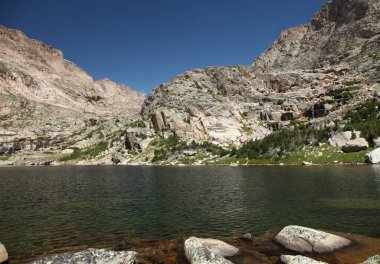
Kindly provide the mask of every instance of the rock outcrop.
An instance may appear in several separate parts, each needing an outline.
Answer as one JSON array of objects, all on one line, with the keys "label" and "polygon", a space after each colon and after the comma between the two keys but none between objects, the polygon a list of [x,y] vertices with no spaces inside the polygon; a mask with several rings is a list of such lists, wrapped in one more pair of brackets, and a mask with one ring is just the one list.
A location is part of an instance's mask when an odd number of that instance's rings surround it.
[{"label": "rock outcrop", "polygon": [[133,251],[111,251],[104,249],[93,249],[91,248],[80,252],[72,253],[66,253],[58,254],[42,258],[42,259],[31,262],[30,264],[60,264],[64,263],[87,264],[135,264],[137,261],[137,253]]},{"label": "rock outcrop", "polygon": [[287,226],[275,237],[275,241],[280,244],[286,248],[294,251],[300,253],[323,253],[332,252],[347,246],[351,244],[351,241],[345,238],[335,235],[313,229],[300,226]]},{"label": "rock outcrop", "polygon": [[296,255],[298,256],[288,255],[282,255],[281,257],[281,261],[286,264],[328,264],[325,262],[317,261],[313,259],[304,256]]},{"label": "rock outcrop", "polygon": [[191,264],[229,264],[233,263],[229,261],[223,257],[234,256],[240,251],[236,248],[222,241],[214,239],[205,239],[193,237],[189,237],[185,242],[185,254],[187,258]]},{"label": "rock outcrop", "polygon": [[0,242],[0,263],[2,263],[8,260],[8,254],[6,249],[4,245]]}]

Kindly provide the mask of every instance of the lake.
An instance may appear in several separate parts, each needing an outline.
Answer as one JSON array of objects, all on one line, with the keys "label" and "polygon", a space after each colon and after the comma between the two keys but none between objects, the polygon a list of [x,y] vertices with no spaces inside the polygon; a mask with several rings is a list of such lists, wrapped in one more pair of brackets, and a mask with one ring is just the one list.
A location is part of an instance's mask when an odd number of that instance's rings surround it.
[{"label": "lake", "polygon": [[69,247],[108,245],[113,246],[128,240],[155,238],[166,240],[191,236],[222,238],[249,232],[255,235],[259,235],[269,229],[294,224],[315,228],[362,234],[380,238],[380,166],[277,167],[273,166],[241,167],[215,166],[197,167],[85,166],[83,167],[0,167],[0,241],[7,247],[11,263],[23,263],[51,250]]}]

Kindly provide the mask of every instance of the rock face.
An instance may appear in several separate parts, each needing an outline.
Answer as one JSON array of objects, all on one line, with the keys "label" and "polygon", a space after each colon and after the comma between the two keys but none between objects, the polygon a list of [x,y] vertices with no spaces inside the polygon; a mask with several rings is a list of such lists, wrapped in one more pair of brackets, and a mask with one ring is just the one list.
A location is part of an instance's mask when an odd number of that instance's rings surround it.
[{"label": "rock face", "polygon": [[5,247],[1,242],[0,244],[0,263],[4,262],[8,260],[8,255],[7,251]]},{"label": "rock face", "polygon": [[341,117],[347,110],[375,96],[380,89],[378,72],[380,61],[380,29],[378,21],[380,20],[380,3],[376,0],[334,0],[324,5],[321,11],[313,17],[310,24],[297,27],[283,32],[277,42],[249,66],[213,67],[186,72],[176,77],[168,83],[160,85],[146,98],[142,112],[144,120],[150,120],[157,131],[171,131],[185,140],[211,141],[224,145],[239,145],[249,140],[259,139],[283,127],[290,127],[293,120],[316,122],[322,127]]},{"label": "rock face", "polygon": [[281,257],[281,261],[286,264],[328,264],[325,262],[317,261],[310,258],[298,255],[297,256],[287,255],[282,255]]},{"label": "rock face", "polygon": [[361,264],[379,264],[380,262],[380,254],[375,256],[374,256],[370,258]]},{"label": "rock face", "polygon": [[222,241],[214,239],[204,239],[193,237],[189,237],[185,242],[185,252],[186,256],[190,263],[195,264],[229,264],[233,263],[223,258],[227,256],[232,256],[238,254],[239,250],[236,248]]},{"label": "rock face", "polygon": [[91,249],[91,248],[84,251],[73,253],[68,253],[58,254],[43,258],[43,259],[31,262],[30,264],[60,264],[64,263],[87,264],[135,264],[137,261],[137,253],[132,251],[111,251],[103,249]]},{"label": "rock face", "polygon": [[380,163],[380,148],[378,148],[372,151],[367,154],[367,158],[368,162],[372,164],[376,164]]},{"label": "rock face", "polygon": [[[55,145],[59,149],[65,149],[68,142],[72,142],[73,135],[83,135],[83,137],[92,130],[97,129],[104,134],[116,129],[135,119],[139,116],[144,98],[143,94],[135,91],[126,85],[117,84],[107,79],[95,81],[85,72],[73,63],[64,59],[62,52],[51,47],[39,41],[30,39],[20,31],[0,27],[0,154],[11,154],[20,158],[13,162],[23,159],[20,152],[29,151],[35,155],[39,149],[54,148],[48,152],[54,152]],[[95,139],[77,147],[96,145],[100,141]]]},{"label": "rock face", "polygon": [[288,249],[301,253],[307,252],[308,253],[323,253],[332,252],[347,246],[352,242],[345,238],[339,236],[308,228],[299,226],[287,226],[275,237],[275,241],[283,246]]}]

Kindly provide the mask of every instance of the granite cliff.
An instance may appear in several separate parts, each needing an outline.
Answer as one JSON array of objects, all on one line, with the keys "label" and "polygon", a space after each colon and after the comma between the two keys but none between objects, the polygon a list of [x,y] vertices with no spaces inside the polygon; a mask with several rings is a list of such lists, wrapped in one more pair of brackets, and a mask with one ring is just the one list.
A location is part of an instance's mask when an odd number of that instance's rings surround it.
[{"label": "granite cliff", "polygon": [[[288,125],[293,120],[298,120],[322,123],[341,116],[341,112],[374,96],[379,90],[380,74],[379,70],[380,34],[380,2],[372,0],[361,1],[357,0],[343,1],[335,0],[324,5],[321,12],[314,15],[310,24],[299,26],[283,32],[278,40],[250,66],[214,67],[190,71],[176,77],[171,81],[156,88],[146,99],[142,112],[144,117],[152,119],[155,129],[168,128],[186,140],[208,140],[227,145],[233,144],[238,145],[250,139],[261,138],[275,130]],[[340,93],[348,92],[346,98],[340,98]]]}]

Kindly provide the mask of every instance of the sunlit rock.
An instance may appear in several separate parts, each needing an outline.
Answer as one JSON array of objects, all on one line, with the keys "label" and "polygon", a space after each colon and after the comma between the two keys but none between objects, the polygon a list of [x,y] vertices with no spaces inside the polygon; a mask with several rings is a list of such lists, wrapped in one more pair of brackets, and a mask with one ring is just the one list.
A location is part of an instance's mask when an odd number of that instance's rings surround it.
[{"label": "sunlit rock", "polygon": [[336,235],[313,229],[300,226],[287,226],[275,237],[275,241],[283,246],[288,249],[301,253],[307,252],[310,253],[314,252],[319,253],[325,253],[334,251],[350,245],[351,241],[345,238]]},{"label": "sunlit rock", "polygon": [[111,251],[104,249],[95,249],[91,248],[86,250],[74,253],[66,253],[58,254],[42,258],[42,259],[31,262],[30,264],[60,264],[64,263],[87,264],[132,264],[136,263],[137,259],[137,253],[133,251]]},{"label": "sunlit rock", "polygon": [[298,255],[297,256],[287,255],[282,255],[281,257],[281,261],[286,264],[328,264],[325,262],[317,261],[313,259],[306,257]]},{"label": "sunlit rock", "polygon": [[240,251],[236,248],[222,241],[214,239],[205,239],[193,237],[189,237],[185,242],[185,254],[188,260],[193,264],[231,264],[231,262],[224,258],[224,257],[228,256],[232,256],[236,255]]}]

